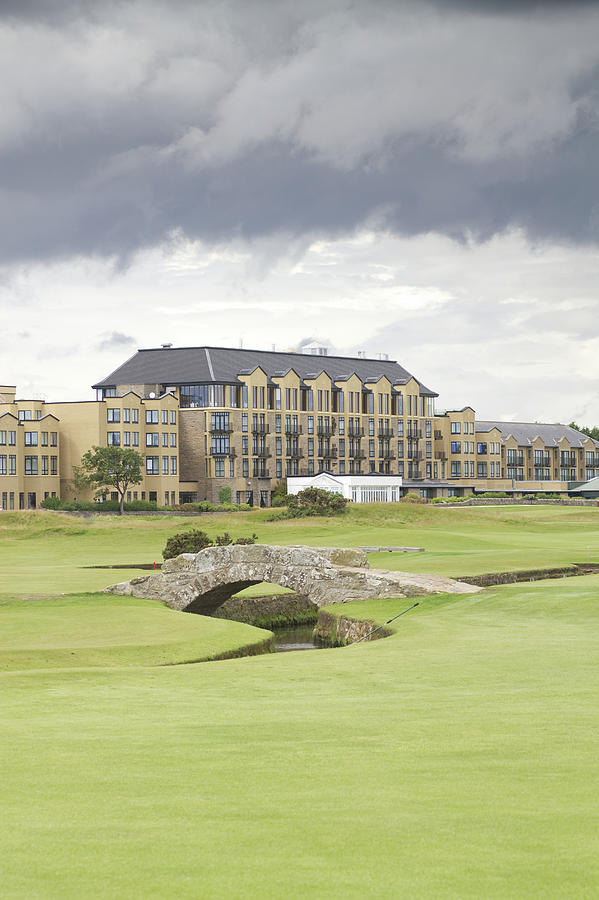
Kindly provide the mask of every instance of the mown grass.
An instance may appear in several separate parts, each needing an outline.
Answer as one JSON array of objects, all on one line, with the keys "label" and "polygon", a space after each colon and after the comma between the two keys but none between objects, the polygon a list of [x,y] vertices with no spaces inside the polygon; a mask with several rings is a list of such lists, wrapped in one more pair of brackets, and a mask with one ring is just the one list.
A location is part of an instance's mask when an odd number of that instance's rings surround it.
[{"label": "mown grass", "polygon": [[[11,898],[99,898],[396,897],[467,898],[595,898],[599,889],[596,783],[599,767],[595,738],[599,724],[599,576],[504,586],[474,595],[434,595],[394,624],[391,638],[340,649],[175,666],[156,665],[156,654],[176,651],[180,641],[206,640],[202,620],[218,625],[229,648],[235,623],[175,613],[150,602],[105,595],[82,595],[117,579],[114,571],[78,569],[81,565],[153,561],[169,533],[189,527],[189,520],[117,519],[84,522],[24,514],[0,517],[0,630],[13,670],[0,672],[0,735],[2,895]],[[265,542],[335,545],[423,545],[427,553],[397,556],[381,553],[381,565],[453,573],[550,566],[580,561],[581,547],[599,545],[597,509],[544,508],[439,510],[418,508],[353,508],[347,518],[320,522],[269,524],[261,513],[203,519],[200,526],[211,533],[256,531]],[[400,599],[330,607],[330,611],[383,623],[412,602]],[[79,666],[39,667],[52,653],[80,653]]]},{"label": "mown grass", "polygon": [[[0,833],[4,896],[15,898],[303,897],[586,898],[596,897],[598,881],[596,780],[599,766],[594,737],[598,722],[598,577],[501,587],[476,595],[430,597],[397,624],[397,634],[384,640],[341,649],[164,668],[13,672],[2,675],[0,728],[3,748],[3,827]],[[339,611],[385,621],[406,602],[377,601]]]},{"label": "mown grass", "polygon": [[222,620],[176,612],[155,601],[101,594],[75,594],[62,597],[40,598],[4,597],[0,610],[0,670],[96,666],[151,666],[170,665],[217,658],[225,654],[240,655],[242,650],[253,646],[257,648],[269,640],[269,632],[237,622],[226,623]]},{"label": "mown grass", "polygon": [[141,517],[94,517],[84,520],[54,513],[0,513],[0,594],[14,591],[15,582],[23,592],[45,593],[100,590],[109,583],[130,579],[135,571],[83,568],[89,566],[161,562],[161,551],[170,534],[198,526],[213,536],[227,530],[235,537],[256,531],[261,542],[279,544],[305,544],[313,546],[424,546],[425,553],[375,554],[370,557],[372,566],[446,574],[454,576],[547,567],[586,561],[599,562],[599,508],[556,507],[462,508],[449,509],[402,504],[353,506],[346,516],[330,519],[307,519],[270,522],[271,510],[195,518]]}]

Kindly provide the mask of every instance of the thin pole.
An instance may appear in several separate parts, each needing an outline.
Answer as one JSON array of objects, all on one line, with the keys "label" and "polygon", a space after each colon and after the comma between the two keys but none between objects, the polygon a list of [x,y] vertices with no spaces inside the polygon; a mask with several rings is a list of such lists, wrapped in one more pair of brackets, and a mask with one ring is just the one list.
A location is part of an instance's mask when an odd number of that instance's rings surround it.
[{"label": "thin pole", "polygon": [[395,616],[373,629],[369,634],[365,635],[352,643],[352,645],[356,644],[369,638],[376,632],[419,605],[419,602],[415,602],[415,603]]}]

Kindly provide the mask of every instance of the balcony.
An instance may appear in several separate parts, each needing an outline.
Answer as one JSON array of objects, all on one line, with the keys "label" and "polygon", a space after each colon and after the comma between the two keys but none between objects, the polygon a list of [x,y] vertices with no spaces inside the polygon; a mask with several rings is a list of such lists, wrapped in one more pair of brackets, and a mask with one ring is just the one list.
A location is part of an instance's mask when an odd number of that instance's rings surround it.
[{"label": "balcony", "polygon": [[434,432],[434,436],[435,440],[441,440],[443,439],[443,435],[442,431],[438,430],[435,430]]},{"label": "balcony", "polygon": [[234,430],[230,425],[225,427],[226,426],[220,427],[214,426],[209,429],[209,434],[231,434]]},{"label": "balcony", "polygon": [[390,427],[386,428],[382,427],[384,428],[379,428],[377,434],[379,439],[390,438],[394,436],[394,429]]},{"label": "balcony", "polygon": [[316,429],[316,434],[319,436],[331,436],[335,434],[336,430],[336,425],[332,423],[329,425],[318,425]]},{"label": "balcony", "polygon": [[359,438],[364,437],[365,431],[363,427],[355,428],[348,428],[347,433],[347,437],[352,438],[350,437]]},{"label": "balcony", "polygon": [[346,455],[351,459],[366,459],[366,455],[364,451],[360,449],[354,449],[353,453],[351,451]]},{"label": "balcony", "polygon": [[325,459],[337,459],[338,455],[338,451],[336,447],[332,447],[326,452],[319,453],[319,457]]},{"label": "balcony", "polygon": [[380,456],[379,458],[385,460],[392,460],[396,458],[396,454],[393,451],[389,450],[388,451],[384,451]]},{"label": "balcony", "polygon": [[252,454],[256,457],[263,459],[271,458],[272,454],[268,448],[260,448]]},{"label": "balcony", "polygon": [[448,457],[446,452],[444,451],[436,451],[435,454],[435,458],[436,460],[447,461]]},{"label": "balcony", "polygon": [[304,454],[302,450],[298,448],[289,451],[286,456],[293,459],[304,459]]},{"label": "balcony", "polygon": [[294,435],[303,435],[303,426],[294,426],[285,427],[285,434],[293,436]]},{"label": "balcony", "polygon": [[257,422],[259,423],[253,423],[250,431],[254,434],[270,434],[270,425],[263,423]]}]

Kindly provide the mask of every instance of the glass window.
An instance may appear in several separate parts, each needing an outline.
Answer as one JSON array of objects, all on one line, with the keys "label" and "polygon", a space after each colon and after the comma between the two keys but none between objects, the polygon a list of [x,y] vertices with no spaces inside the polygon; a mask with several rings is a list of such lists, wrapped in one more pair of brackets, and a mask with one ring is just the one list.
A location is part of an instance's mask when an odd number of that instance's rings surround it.
[{"label": "glass window", "polygon": [[175,456],[171,456],[171,475],[176,475],[177,473],[177,457]]},{"label": "glass window", "polygon": [[159,433],[146,433],[146,447],[159,447]]},{"label": "glass window", "polygon": [[156,409],[147,409],[145,415],[145,420],[146,424],[158,424],[159,418],[159,411]]},{"label": "glass window", "polygon": [[25,438],[24,442],[26,446],[38,446],[38,432],[27,432],[27,430],[24,434]]},{"label": "glass window", "polygon": [[121,442],[121,437],[120,432],[107,432],[107,446],[120,446]]},{"label": "glass window", "polygon": [[164,425],[168,425],[168,411],[167,409],[163,409],[162,411],[161,409],[161,424]]},{"label": "glass window", "polygon": [[159,456],[146,456],[146,473],[149,475],[159,475]]},{"label": "glass window", "polygon": [[118,408],[107,408],[107,422],[112,423],[120,423],[121,419],[121,410]]},{"label": "glass window", "polygon": [[24,463],[25,467],[24,469],[25,475],[38,475],[38,456],[24,456]]},{"label": "glass window", "polygon": [[134,425],[135,424],[139,422],[139,409],[135,408],[134,407],[131,411],[131,421]]}]

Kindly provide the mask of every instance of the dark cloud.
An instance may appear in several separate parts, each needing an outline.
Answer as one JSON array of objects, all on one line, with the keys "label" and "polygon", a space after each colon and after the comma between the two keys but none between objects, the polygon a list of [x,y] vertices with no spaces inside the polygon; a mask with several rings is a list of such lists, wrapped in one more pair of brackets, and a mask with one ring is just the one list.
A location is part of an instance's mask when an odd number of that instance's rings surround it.
[{"label": "dark cloud", "polygon": [[[483,240],[513,225],[523,228],[533,240],[555,239],[585,244],[599,240],[599,193],[596,169],[599,147],[598,55],[590,36],[599,23],[596,4],[555,2],[433,3],[343,2],[270,5],[262,2],[166,3],[5,0],[1,11],[14,25],[0,31],[0,55],[6,59],[0,102],[4,112],[0,130],[0,261],[60,258],[78,254],[127,257],[141,247],[159,243],[175,230],[209,242],[283,232],[293,236],[348,233],[370,220],[407,236],[436,230],[457,239]],[[489,26],[482,12],[502,12],[501,26]],[[32,60],[26,70],[15,65],[25,48]],[[524,23],[515,16],[525,8],[533,12]],[[18,17],[40,27],[18,27]],[[556,16],[544,17],[541,8],[553,9]]]}]

